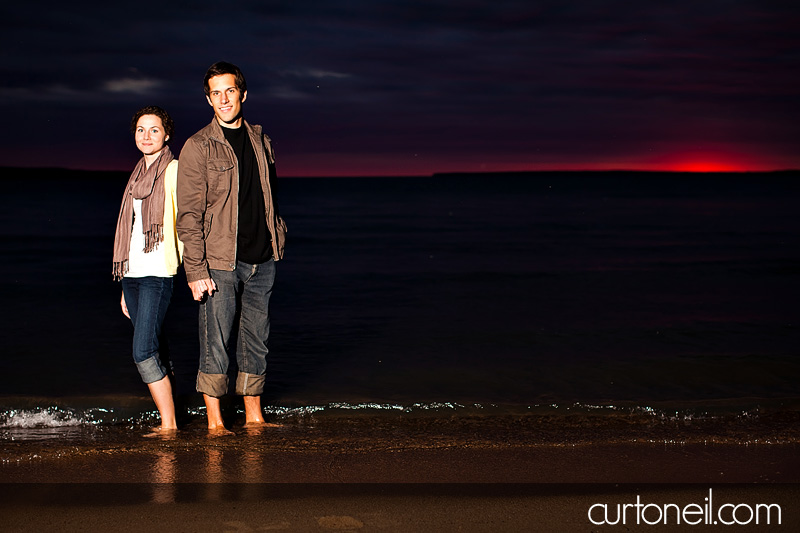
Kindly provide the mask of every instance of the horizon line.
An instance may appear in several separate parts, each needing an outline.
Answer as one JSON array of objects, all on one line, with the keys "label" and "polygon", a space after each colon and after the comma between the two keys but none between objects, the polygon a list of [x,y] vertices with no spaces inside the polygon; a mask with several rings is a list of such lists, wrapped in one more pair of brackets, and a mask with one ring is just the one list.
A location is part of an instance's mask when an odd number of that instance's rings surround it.
[{"label": "horizon line", "polygon": [[[279,174],[280,179],[307,179],[366,178],[429,178],[439,176],[468,175],[495,175],[502,174],[507,175],[569,173],[594,173],[598,174],[619,173],[674,174],[759,174],[800,172],[800,168],[790,168],[766,170],[687,170],[622,168],[614,169],[566,169],[528,170],[493,170],[471,171],[439,171],[428,174],[394,174],[314,175],[291,175]],[[83,169],[53,166],[0,166],[0,170],[47,171],[102,173],[130,173],[130,170],[118,169]]]}]

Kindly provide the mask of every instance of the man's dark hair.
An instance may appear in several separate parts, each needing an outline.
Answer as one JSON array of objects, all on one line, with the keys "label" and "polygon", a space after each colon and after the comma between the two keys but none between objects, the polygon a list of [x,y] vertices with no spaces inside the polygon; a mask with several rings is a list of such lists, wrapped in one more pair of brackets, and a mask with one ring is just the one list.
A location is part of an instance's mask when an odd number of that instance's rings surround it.
[{"label": "man's dark hair", "polygon": [[204,80],[204,91],[207,97],[210,95],[209,80],[216,76],[228,74],[232,74],[235,79],[235,83],[240,92],[243,93],[247,91],[247,86],[245,78],[239,67],[231,63],[221,61],[211,65],[207,71]]},{"label": "man's dark hair", "polygon": [[131,122],[131,133],[135,135],[135,132],[138,121],[143,115],[153,115],[157,116],[161,119],[165,134],[165,143],[169,142],[167,138],[171,138],[174,132],[174,124],[169,114],[163,109],[157,106],[147,106],[138,110],[134,115]]}]

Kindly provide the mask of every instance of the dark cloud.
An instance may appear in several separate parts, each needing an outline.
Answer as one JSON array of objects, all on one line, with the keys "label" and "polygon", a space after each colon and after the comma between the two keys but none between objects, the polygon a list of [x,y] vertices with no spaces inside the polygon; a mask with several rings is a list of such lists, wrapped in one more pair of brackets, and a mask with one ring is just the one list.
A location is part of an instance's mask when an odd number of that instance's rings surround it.
[{"label": "dark cloud", "polygon": [[[77,168],[127,168],[137,157],[126,128],[131,113],[140,106],[156,102],[175,115],[177,145],[212,118],[202,93],[202,76],[211,63],[223,58],[241,65],[248,78],[247,118],[265,125],[282,151],[281,169],[288,174],[421,173],[450,170],[606,166],[641,167],[689,152],[736,156],[739,164],[762,168],[800,167],[796,146],[800,134],[800,109],[794,94],[800,76],[799,7],[789,2],[707,0],[662,2],[370,1],[339,2],[177,2],[146,10],[141,4],[89,3],[2,6],[0,110],[17,129],[1,133],[0,165],[31,165],[40,163]],[[87,160],[86,145],[94,147]]]}]

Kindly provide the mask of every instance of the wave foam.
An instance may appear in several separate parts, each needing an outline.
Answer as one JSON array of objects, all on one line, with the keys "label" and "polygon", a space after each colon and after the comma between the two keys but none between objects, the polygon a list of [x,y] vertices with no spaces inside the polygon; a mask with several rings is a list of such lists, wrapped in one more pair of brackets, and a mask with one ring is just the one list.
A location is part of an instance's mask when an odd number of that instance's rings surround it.
[{"label": "wave foam", "polygon": [[42,410],[13,410],[4,414],[0,421],[0,428],[50,428],[80,426],[84,421],[72,412],[59,409],[50,408]]}]

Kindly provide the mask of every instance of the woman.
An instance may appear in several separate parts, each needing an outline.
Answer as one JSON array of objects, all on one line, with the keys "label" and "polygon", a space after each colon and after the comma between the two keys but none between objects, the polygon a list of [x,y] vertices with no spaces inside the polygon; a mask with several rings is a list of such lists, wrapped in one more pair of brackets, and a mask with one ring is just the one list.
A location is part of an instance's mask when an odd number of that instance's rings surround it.
[{"label": "woman", "polygon": [[162,325],[172,294],[173,278],[181,261],[182,247],[175,230],[177,162],[167,144],[173,132],[173,122],[167,112],[155,105],[140,109],[133,117],[131,127],[137,147],[143,155],[130,176],[123,197],[116,230],[113,261],[113,277],[122,282],[121,309],[134,325],[133,357],[143,381],[147,384],[161,418],[161,425],[147,436],[172,433],[177,429],[170,370],[162,359]]}]

